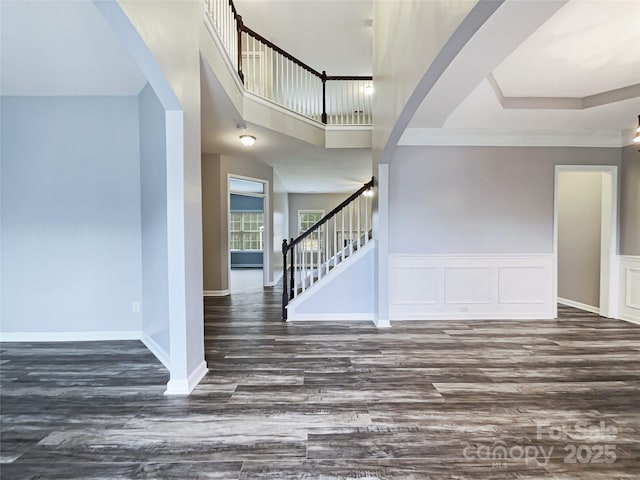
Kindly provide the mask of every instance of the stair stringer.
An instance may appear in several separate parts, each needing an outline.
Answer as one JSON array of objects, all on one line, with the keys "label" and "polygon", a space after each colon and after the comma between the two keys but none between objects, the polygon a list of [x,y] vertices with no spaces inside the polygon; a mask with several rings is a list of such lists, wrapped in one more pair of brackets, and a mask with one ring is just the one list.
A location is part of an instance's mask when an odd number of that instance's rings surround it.
[{"label": "stair stringer", "polygon": [[373,320],[374,290],[374,275],[375,242],[371,241],[359,249],[318,281],[313,287],[289,302],[287,309],[287,321],[336,321]]}]

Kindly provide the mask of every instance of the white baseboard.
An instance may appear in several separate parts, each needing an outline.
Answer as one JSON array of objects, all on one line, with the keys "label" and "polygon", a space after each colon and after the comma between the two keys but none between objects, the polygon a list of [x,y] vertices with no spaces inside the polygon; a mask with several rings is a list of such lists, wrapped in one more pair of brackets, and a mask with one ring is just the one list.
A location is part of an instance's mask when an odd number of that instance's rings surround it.
[{"label": "white baseboard", "polygon": [[168,369],[170,368],[170,357],[168,353],[151,337],[145,333],[143,333],[140,340],[155,357]]},{"label": "white baseboard", "polygon": [[282,279],[284,272],[280,270],[279,273],[274,275],[274,277],[273,281],[268,283],[267,286],[272,287],[276,285]]},{"label": "white baseboard", "polygon": [[142,332],[133,330],[131,331],[99,331],[77,332],[0,332],[0,342],[56,342],[79,341],[99,341],[122,340],[141,340]]},{"label": "white baseboard", "polygon": [[294,321],[334,321],[338,322],[351,321],[373,321],[373,314],[369,313],[347,313],[343,314],[297,314],[292,317],[287,319],[287,322]]},{"label": "white baseboard", "polygon": [[543,320],[554,319],[553,315],[549,314],[526,313],[518,312],[505,313],[497,312],[490,313],[474,312],[464,312],[462,313],[444,313],[440,314],[434,313],[406,314],[391,319],[395,322],[402,321],[428,320],[433,321],[464,320],[507,320],[520,321]]},{"label": "white baseboard", "polygon": [[385,328],[391,328],[391,324],[389,320],[390,319],[375,319],[374,317],[373,322],[376,327],[380,329]]},{"label": "white baseboard", "polygon": [[623,314],[619,314],[619,319],[630,322],[635,324],[640,325],[640,316],[634,316]]},{"label": "white baseboard", "polygon": [[206,297],[219,297],[226,296],[230,295],[230,290],[226,289],[227,290],[206,290],[203,292],[203,296]]},{"label": "white baseboard", "polygon": [[203,360],[192,372],[186,379],[171,379],[167,384],[167,390],[165,391],[165,395],[189,395],[191,392],[208,372],[206,361]]},{"label": "white baseboard", "polygon": [[563,305],[568,306],[587,311],[592,313],[599,314],[600,312],[599,307],[592,306],[590,305],[575,301],[560,297],[557,298],[558,303]]}]

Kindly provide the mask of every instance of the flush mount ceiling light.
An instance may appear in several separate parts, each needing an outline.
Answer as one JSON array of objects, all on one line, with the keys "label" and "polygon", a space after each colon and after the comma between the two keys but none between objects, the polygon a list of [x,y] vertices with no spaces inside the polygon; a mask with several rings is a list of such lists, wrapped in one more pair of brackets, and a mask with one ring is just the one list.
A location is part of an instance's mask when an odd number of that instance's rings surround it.
[{"label": "flush mount ceiling light", "polygon": [[243,145],[248,147],[252,146],[255,142],[256,141],[256,137],[251,135],[244,134],[239,136],[240,140]]},{"label": "flush mount ceiling light", "polygon": [[638,127],[637,127],[635,136],[633,140],[634,143],[640,143],[640,115],[638,115]]},{"label": "flush mount ceiling light", "polygon": [[364,87],[364,92],[366,95],[370,95],[373,94],[374,90],[373,85],[369,84]]}]

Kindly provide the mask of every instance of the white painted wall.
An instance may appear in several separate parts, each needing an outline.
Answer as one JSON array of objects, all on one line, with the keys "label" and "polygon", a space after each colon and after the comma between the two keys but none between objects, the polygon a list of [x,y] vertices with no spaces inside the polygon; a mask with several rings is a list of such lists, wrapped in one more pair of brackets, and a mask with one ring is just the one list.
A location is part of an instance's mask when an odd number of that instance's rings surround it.
[{"label": "white painted wall", "polygon": [[132,55],[152,86],[166,111],[167,157],[167,216],[170,335],[170,377],[167,393],[188,394],[207,372],[204,356],[204,338],[202,284],[202,238],[200,128],[200,71],[199,38],[204,12],[203,3],[195,0],[180,2],[165,0],[142,2],[130,0],[94,2]]},{"label": "white painted wall", "polygon": [[168,273],[167,216],[167,186],[166,133],[165,110],[148,83],[138,96],[139,109],[140,147],[141,212],[142,272],[142,340],[153,353],[168,367],[170,366],[170,341]]},{"label": "white painted wall", "polygon": [[373,320],[373,283],[374,279],[373,272],[375,251],[374,242],[369,242],[366,246],[332,270],[316,285],[299,297],[290,302],[288,309],[288,321],[305,320],[334,320],[338,321],[353,320]]},{"label": "white painted wall", "polygon": [[374,2],[373,35],[373,74],[375,81],[375,90],[373,104],[373,114],[374,118],[373,137],[374,159],[378,159],[400,114],[419,82],[442,48],[465,17],[477,3],[475,0],[469,1],[460,0],[442,1],[405,0],[382,0]]},{"label": "white painted wall", "polygon": [[623,255],[619,257],[619,318],[636,323],[640,324],[640,256]]},{"label": "white painted wall", "polygon": [[2,248],[0,329],[5,340],[73,340],[139,338],[142,323],[140,313],[132,312],[132,302],[141,302],[140,182],[137,97],[1,97],[1,244]]},{"label": "white painted wall", "polygon": [[600,302],[601,221],[602,217],[602,194],[603,174],[599,172],[580,172],[560,171],[558,175],[557,199],[558,203],[558,297],[589,306],[597,311]]}]

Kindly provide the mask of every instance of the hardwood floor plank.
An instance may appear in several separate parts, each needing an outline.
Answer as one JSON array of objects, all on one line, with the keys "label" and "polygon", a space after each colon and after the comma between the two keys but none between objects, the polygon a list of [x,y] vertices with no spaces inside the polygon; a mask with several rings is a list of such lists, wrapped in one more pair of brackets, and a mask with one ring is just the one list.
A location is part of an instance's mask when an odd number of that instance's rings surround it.
[{"label": "hardwood floor plank", "polygon": [[[377,330],[370,322],[284,323],[280,320],[280,292],[274,289],[205,300],[205,352],[210,372],[189,397],[163,396],[169,374],[140,342],[6,343],[0,345],[0,474],[1,478],[104,479],[150,478],[257,479],[524,479],[633,479],[640,471],[640,326],[561,306],[558,320],[522,321],[494,320],[396,322],[391,329]],[[593,463],[593,455],[606,445],[616,455],[613,463]],[[567,463],[567,449],[580,449],[583,462]]]}]

